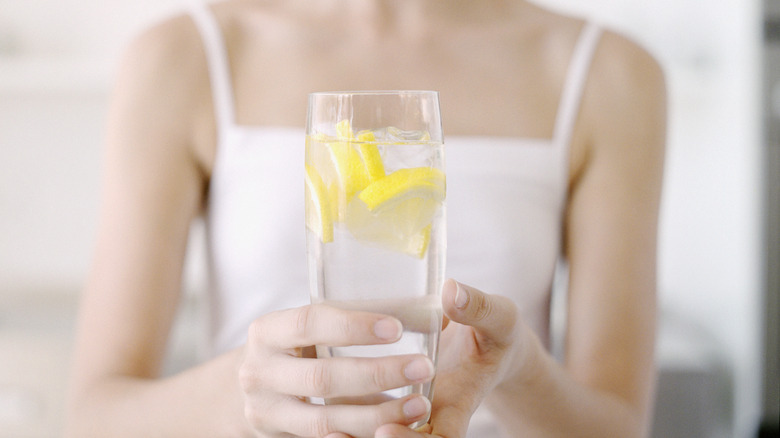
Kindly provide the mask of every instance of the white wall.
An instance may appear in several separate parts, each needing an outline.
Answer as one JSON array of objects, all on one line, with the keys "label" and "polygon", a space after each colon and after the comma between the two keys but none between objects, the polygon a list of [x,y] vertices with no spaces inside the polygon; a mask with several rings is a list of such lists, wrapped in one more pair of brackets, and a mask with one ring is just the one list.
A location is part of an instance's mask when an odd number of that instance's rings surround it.
[{"label": "white wall", "polygon": [[177,8],[189,0],[135,0],[131,1],[111,0],[64,0],[60,1],[46,0],[0,0],[0,41],[5,41],[6,51],[14,51],[25,54],[57,54],[66,53],[93,57],[114,55],[118,47],[125,43],[139,28]]}]

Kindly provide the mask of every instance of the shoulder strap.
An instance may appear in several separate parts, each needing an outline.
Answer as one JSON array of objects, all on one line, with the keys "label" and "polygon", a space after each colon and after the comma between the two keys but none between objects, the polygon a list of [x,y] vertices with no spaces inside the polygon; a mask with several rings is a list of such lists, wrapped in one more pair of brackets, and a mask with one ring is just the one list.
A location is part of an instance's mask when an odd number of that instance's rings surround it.
[{"label": "shoulder strap", "polygon": [[592,58],[598,43],[601,32],[601,27],[588,21],[583,28],[571,59],[556,117],[553,137],[556,144],[568,151],[572,134],[579,110],[581,98],[590,67]]},{"label": "shoulder strap", "polygon": [[229,64],[223,36],[216,21],[206,3],[202,1],[189,1],[189,12],[202,37],[208,65],[217,126],[218,131],[222,132],[225,127],[233,124],[235,120],[233,110],[234,106]]}]

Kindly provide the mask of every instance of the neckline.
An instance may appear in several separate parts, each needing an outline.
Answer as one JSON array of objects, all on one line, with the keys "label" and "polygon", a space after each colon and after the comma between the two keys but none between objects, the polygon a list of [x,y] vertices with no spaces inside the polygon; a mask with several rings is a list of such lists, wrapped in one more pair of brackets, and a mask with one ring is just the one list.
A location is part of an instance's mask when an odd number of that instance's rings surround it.
[{"label": "neckline", "polygon": [[[445,132],[444,141],[445,146],[449,140],[455,140],[458,144],[462,141],[472,141],[476,143],[487,142],[505,144],[513,144],[519,141],[535,144],[554,144],[554,138],[493,135],[467,134],[447,135]],[[304,129],[299,127],[289,126],[251,125],[232,124],[229,130],[241,133],[248,133],[262,135],[295,135],[300,136],[302,140],[304,136]]]}]

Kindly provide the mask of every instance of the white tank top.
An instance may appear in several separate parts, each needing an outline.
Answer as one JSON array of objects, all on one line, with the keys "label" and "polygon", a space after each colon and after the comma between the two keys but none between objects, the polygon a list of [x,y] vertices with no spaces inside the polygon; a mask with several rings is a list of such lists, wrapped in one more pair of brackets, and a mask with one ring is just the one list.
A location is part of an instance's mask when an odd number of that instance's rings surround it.
[{"label": "white tank top", "polygon": [[[207,347],[210,357],[244,344],[251,321],[267,312],[309,304],[305,237],[303,189],[304,175],[304,133],[300,129],[265,126],[243,126],[236,124],[230,69],[221,31],[206,5],[198,1],[190,11],[203,39],[209,68],[218,133],[216,158],[211,177],[206,217],[209,294],[209,325]],[[563,215],[567,196],[569,145],[592,55],[599,39],[600,29],[591,23],[584,26],[570,63],[551,139],[492,137],[445,137],[447,185],[447,276],[488,292],[513,298],[523,319],[548,346],[552,281],[561,246]],[[502,437],[485,408],[480,408],[472,419],[468,437]]]}]

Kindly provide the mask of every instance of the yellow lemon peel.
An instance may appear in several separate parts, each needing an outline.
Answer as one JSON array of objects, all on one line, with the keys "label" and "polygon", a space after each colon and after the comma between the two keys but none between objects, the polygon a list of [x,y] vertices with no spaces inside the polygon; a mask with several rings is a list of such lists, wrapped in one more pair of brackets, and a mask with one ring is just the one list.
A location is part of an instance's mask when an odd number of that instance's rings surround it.
[{"label": "yellow lemon peel", "polygon": [[313,166],[306,165],[305,173],[306,226],[319,237],[323,243],[328,243],[333,241],[334,234],[333,229],[332,210],[327,189],[321,177],[317,171]]},{"label": "yellow lemon peel", "polygon": [[369,210],[373,211],[385,204],[392,201],[396,201],[400,198],[414,196],[438,202],[443,201],[445,196],[445,177],[444,172],[436,168],[422,167],[400,169],[369,185],[359,194],[359,198],[365,203]]},{"label": "yellow lemon peel", "polygon": [[378,148],[375,142],[376,141],[374,133],[367,130],[359,132],[356,136],[361,157],[367,171],[370,183],[376,181],[386,176],[384,165]]}]

